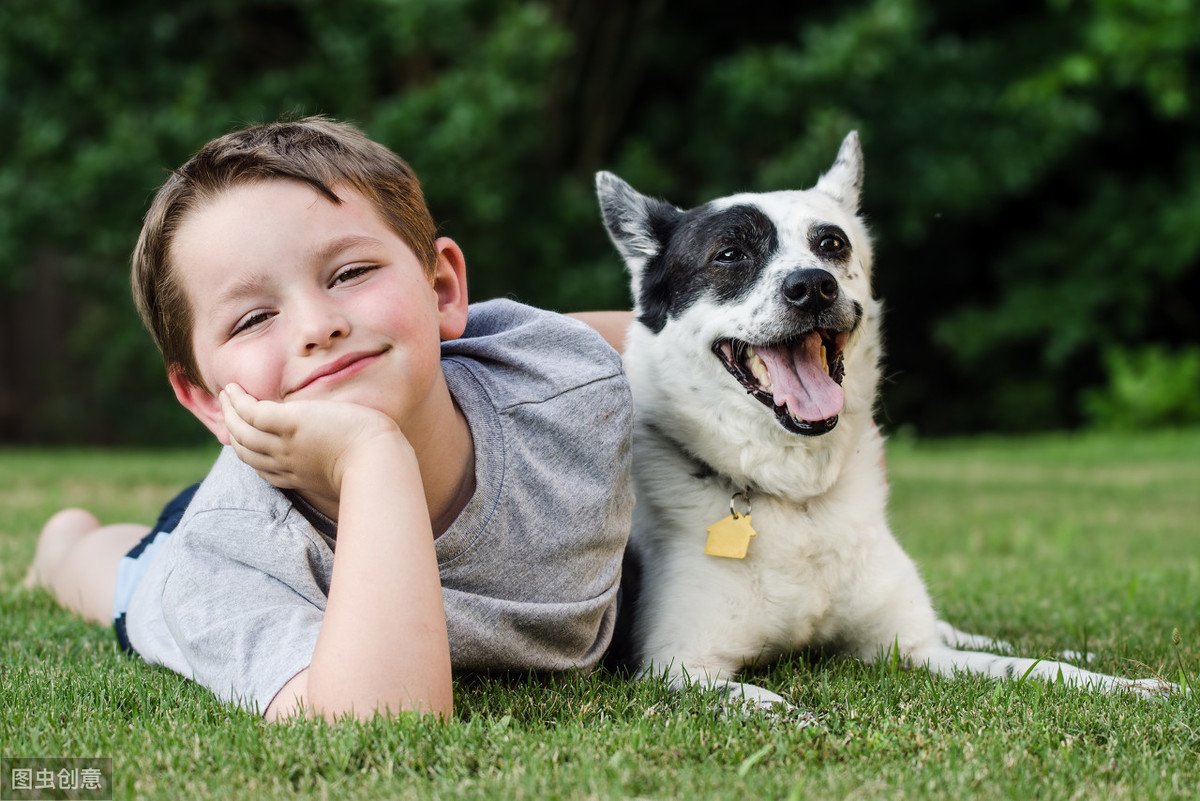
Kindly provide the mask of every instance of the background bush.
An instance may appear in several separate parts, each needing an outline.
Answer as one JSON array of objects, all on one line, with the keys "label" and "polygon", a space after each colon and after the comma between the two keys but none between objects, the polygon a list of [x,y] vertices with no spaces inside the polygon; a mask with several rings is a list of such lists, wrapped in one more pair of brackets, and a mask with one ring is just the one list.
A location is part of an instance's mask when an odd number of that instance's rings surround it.
[{"label": "background bush", "polygon": [[1045,3],[933,0],[729,5],[715,0],[515,1],[493,0],[223,0],[167,5],[149,0],[6,0],[0,7],[0,208],[0,441],[159,443],[203,439],[204,431],[176,406],[127,295],[127,258],[149,198],[166,173],[214,135],[283,114],[320,112],[353,121],[408,159],[423,177],[435,218],[467,251],[472,298],[506,295],[558,310],[628,306],[622,271],[600,225],[591,188],[595,169],[613,169],[643,190],[686,207],[728,192],[809,186],[830,162],[845,131],[859,129],[868,161],[864,204],[878,244],[877,290],[888,302],[888,367],[881,422],[933,433],[1065,427],[1086,421],[1086,391],[1106,385],[1106,350],[1151,341],[1165,350],[1200,341],[1200,132],[1196,117],[1200,14],[1191,0],[1050,0]]},{"label": "background bush", "polygon": [[1200,422],[1200,347],[1193,346],[1172,352],[1151,345],[1138,348],[1112,347],[1104,353],[1108,374],[1108,384],[1085,391],[1083,398],[1083,407],[1088,420],[1099,429],[1138,430],[1153,426],[1195,426]]}]

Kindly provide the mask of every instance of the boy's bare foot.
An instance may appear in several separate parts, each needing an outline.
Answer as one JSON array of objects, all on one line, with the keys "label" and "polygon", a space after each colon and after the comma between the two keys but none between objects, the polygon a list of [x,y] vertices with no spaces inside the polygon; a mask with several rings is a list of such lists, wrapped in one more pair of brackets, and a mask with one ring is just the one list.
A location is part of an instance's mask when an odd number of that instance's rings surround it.
[{"label": "boy's bare foot", "polygon": [[23,586],[29,590],[40,586],[52,591],[53,575],[69,552],[85,534],[100,528],[101,524],[95,516],[83,509],[69,508],[61,511],[52,516],[44,526],[39,537],[34,559],[23,582]]},{"label": "boy's bare foot", "polygon": [[66,509],[52,516],[42,529],[33,562],[24,581],[24,587],[31,588],[42,587],[51,593],[60,605],[90,621],[111,624],[118,562],[142,539],[148,530],[147,526],[136,524],[115,524],[103,526],[95,516],[83,509]]}]

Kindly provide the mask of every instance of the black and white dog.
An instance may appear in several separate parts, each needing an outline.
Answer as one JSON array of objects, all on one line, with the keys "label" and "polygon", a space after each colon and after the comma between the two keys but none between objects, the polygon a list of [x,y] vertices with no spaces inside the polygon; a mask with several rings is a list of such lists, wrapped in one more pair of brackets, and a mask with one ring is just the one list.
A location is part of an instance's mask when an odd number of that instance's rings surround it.
[{"label": "black and white dog", "polygon": [[629,271],[636,318],[627,334],[625,358],[636,409],[634,468],[636,503],[630,548],[643,573],[633,638],[634,657],[645,673],[668,674],[674,686],[698,683],[764,706],[784,700],[772,692],[734,680],[743,668],[770,662],[786,652],[812,646],[837,647],[868,661],[897,648],[907,662],[946,675],[964,671],[1009,678],[1027,675],[1108,691],[1128,688],[1144,695],[1171,687],[1154,679],[1135,681],[1086,671],[1071,665],[980,652],[990,639],[961,633],[938,620],[919,572],[888,530],[883,443],[872,419],[880,373],[880,304],[871,294],[872,247],[858,211],[864,166],[856,132],[847,135],[830,170],[810,190],[733,195],[687,211],[641,194],[610,172],[596,175],[604,222]]}]

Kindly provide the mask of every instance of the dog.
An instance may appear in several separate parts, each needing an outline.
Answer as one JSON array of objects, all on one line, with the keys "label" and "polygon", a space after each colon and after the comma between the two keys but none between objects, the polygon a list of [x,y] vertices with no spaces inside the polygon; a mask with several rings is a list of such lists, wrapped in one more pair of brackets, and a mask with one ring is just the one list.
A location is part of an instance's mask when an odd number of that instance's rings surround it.
[{"label": "dog", "polygon": [[633,659],[641,676],[665,674],[675,689],[698,684],[754,706],[788,705],[778,694],[737,680],[740,671],[804,648],[834,648],[869,661],[889,655],[948,677],[962,671],[1009,679],[1030,676],[1102,691],[1130,690],[1147,696],[1171,688],[1157,679],[1133,680],[1090,672],[1070,664],[983,652],[1008,649],[983,636],[966,634],[939,620],[918,570],[888,529],[883,441],[873,419],[880,377],[881,303],[872,296],[872,242],[859,210],[864,168],[857,132],[847,134],[833,164],[810,190],[735,194],[686,211],[644,195],[611,172],[597,173],[596,186],[604,223],[629,272],[635,317],[626,335],[624,357],[635,405],[634,464],[635,507],[629,554],[642,573],[632,636]]}]

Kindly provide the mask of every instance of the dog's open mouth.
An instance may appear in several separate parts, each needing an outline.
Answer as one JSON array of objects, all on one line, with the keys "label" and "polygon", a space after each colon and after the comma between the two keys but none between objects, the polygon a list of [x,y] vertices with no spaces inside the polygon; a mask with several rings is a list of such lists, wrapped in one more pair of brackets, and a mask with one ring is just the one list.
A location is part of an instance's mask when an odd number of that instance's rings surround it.
[{"label": "dog's open mouth", "polygon": [[828,329],[818,328],[782,342],[756,345],[733,339],[718,340],[712,348],[725,367],[751,395],[773,410],[782,426],[795,433],[812,436],[825,434],[836,426],[845,401],[841,385],[844,375],[843,352],[849,334]]}]

